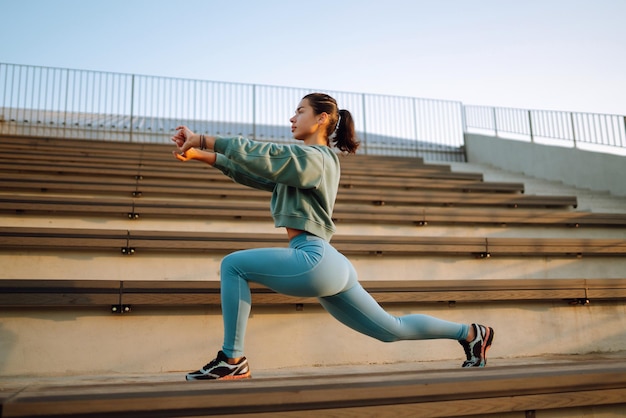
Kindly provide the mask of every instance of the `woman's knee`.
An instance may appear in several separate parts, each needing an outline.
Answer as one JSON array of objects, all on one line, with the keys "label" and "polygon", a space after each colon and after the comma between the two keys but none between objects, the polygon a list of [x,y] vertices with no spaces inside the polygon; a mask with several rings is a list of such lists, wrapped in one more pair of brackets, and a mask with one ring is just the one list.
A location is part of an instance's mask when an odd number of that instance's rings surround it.
[{"label": "woman's knee", "polygon": [[230,277],[234,277],[238,275],[237,267],[239,255],[235,252],[230,254],[229,254],[222,259],[220,266],[220,276],[221,280],[223,280]]}]

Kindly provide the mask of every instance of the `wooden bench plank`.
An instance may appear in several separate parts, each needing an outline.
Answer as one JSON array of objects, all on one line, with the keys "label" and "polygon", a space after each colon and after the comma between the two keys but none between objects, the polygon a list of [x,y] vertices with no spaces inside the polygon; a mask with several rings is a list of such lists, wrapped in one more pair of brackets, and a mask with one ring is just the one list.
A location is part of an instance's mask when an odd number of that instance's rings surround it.
[{"label": "wooden bench plank", "polygon": [[432,191],[423,191],[412,193],[399,190],[388,190],[376,189],[369,191],[358,189],[340,189],[337,196],[337,202],[350,202],[371,203],[381,205],[391,204],[400,205],[424,205],[463,206],[492,206],[515,207],[577,207],[577,200],[576,196],[536,195],[530,195],[482,193],[452,193]]},{"label": "wooden bench plank", "polygon": [[302,417],[311,417],[323,415],[343,417],[354,416],[406,416],[433,417],[466,415],[469,409],[474,414],[495,414],[600,405],[623,405],[626,394],[626,362],[622,360],[606,360],[591,362],[576,362],[572,364],[544,364],[491,367],[480,370],[412,370],[409,365],[406,371],[389,373],[381,372],[251,379],[247,381],[206,384],[163,382],[144,384],[114,382],[86,385],[49,386],[35,385],[24,389],[3,400],[2,409],[3,416],[11,417],[48,415],[61,416],[89,415],[126,417],[212,415]]},{"label": "wooden bench plank", "polygon": [[7,251],[15,251],[25,249],[43,249],[55,251],[75,250],[98,251],[113,251],[120,252],[122,248],[128,248],[128,230],[114,230],[102,229],[98,230],[84,229],[9,227],[0,227],[0,250]]},{"label": "wooden bench plank", "polygon": [[133,192],[137,192],[137,180],[133,178],[109,180],[105,176],[99,177],[94,177],[82,176],[75,178],[68,178],[61,175],[48,175],[45,180],[37,176],[33,176],[26,174],[5,174],[0,180],[0,188],[7,191],[45,193],[75,193],[87,195],[99,194],[110,195],[132,196]]},{"label": "wooden bench plank", "polygon": [[[139,162],[133,165],[115,165],[108,163],[97,163],[93,162],[89,163],[84,162],[66,163],[61,164],[57,162],[51,164],[48,159],[43,159],[41,163],[28,162],[26,165],[24,161],[0,161],[0,173],[9,174],[28,174],[32,176],[37,175],[44,177],[51,174],[71,176],[82,175],[94,175],[112,177],[129,177],[134,178],[139,175],[141,171],[141,166]],[[173,173],[172,174],[180,176],[185,174]]]},{"label": "wooden bench plank", "polygon": [[[0,173],[10,174],[27,174],[31,176],[37,175],[45,177],[50,174],[61,175],[69,177],[80,175],[95,176],[106,176],[111,179],[119,177],[135,179],[139,175],[141,179],[162,180],[185,179],[189,178],[191,170],[179,170],[175,168],[151,169],[139,163],[126,165],[101,163],[51,163],[46,160],[38,164],[19,162],[0,162]],[[419,173],[411,177],[378,177],[375,172],[370,172],[368,176],[350,174],[341,176],[340,187],[349,188],[358,187],[363,188],[380,187],[408,190],[443,190],[467,192],[523,193],[524,187],[523,183],[503,182],[484,182],[471,179],[449,179],[432,176],[426,178],[418,177]],[[231,179],[214,169],[192,170],[199,175],[205,180],[218,182],[232,183]]]},{"label": "wooden bench plank", "polygon": [[[160,218],[187,216],[206,216],[215,219],[231,219],[272,220],[267,202],[261,201],[246,201],[246,205],[234,200],[204,201],[177,199],[147,199],[94,196],[86,197],[62,197],[43,194],[36,196],[0,196],[0,212],[7,213],[77,215],[83,217],[102,215],[138,219],[155,217]],[[431,225],[475,224],[494,225],[534,225],[578,227],[583,226],[603,226],[626,227],[626,213],[598,213],[579,211],[550,210],[531,208],[490,208],[478,209],[466,207],[388,206],[361,205],[336,203],[333,219],[337,223],[357,223]]]},{"label": "wooden bench plank", "polygon": [[[119,163],[137,161],[154,166],[160,166],[177,164],[170,154],[174,149],[174,145],[146,144],[134,144],[122,142],[111,143],[112,146],[104,147],[108,143],[101,141],[75,141],[69,140],[65,142],[23,144],[19,142],[6,143],[0,137],[0,150],[13,152],[23,150],[25,159],[44,161],[41,155],[55,156],[54,161],[104,160],[109,161],[113,158],[117,158]],[[372,156],[358,154],[346,157],[340,156],[342,166],[349,171],[353,169],[363,172],[362,166],[365,162],[373,170],[380,170],[389,174],[409,172],[446,173],[454,177],[482,180],[482,176],[478,173],[451,173],[450,166],[438,164],[426,164],[419,158]]]},{"label": "wooden bench plank", "polygon": [[[54,149],[46,150],[21,150],[14,147],[8,147],[9,154],[0,154],[0,162],[5,170],[31,170],[35,170],[47,167],[53,171],[57,170],[70,172],[74,169],[86,166],[101,166],[108,164],[111,169],[118,167],[123,169],[136,168],[157,173],[173,169],[180,172],[195,172],[202,169],[211,172],[217,171],[205,165],[199,164],[180,164],[172,155],[173,148],[164,151],[162,157],[157,159],[149,159],[142,153],[135,154],[122,151],[111,153],[98,154],[81,151],[70,153]],[[375,173],[383,177],[391,177],[404,179],[417,177],[477,181],[482,181],[482,174],[478,173],[452,172],[447,168],[437,165],[425,165],[409,167],[391,163],[382,164],[382,160],[364,170],[363,165],[367,166],[360,156],[350,156],[358,161],[358,165],[346,158],[341,159],[342,172],[347,175],[367,177]],[[15,153],[19,151],[19,159],[15,158]],[[111,162],[116,162],[115,166],[111,167]]]},{"label": "wooden bench plank", "polygon": [[[167,160],[169,155],[174,148],[173,144],[143,143],[137,143],[117,141],[93,140],[46,138],[12,137],[0,136],[0,149],[11,150],[18,149],[43,152],[61,151],[65,153],[82,153],[97,154],[103,152],[118,152],[122,150],[126,153],[134,154],[139,153],[145,160]],[[358,154],[355,156],[339,157],[348,164],[356,164],[355,161],[388,164],[402,168],[414,168],[426,165],[421,157],[404,157]],[[450,166],[441,164],[428,166],[445,171],[450,171]]]},{"label": "wooden bench plank", "polygon": [[[173,147],[165,150],[157,157],[151,157],[142,152],[129,152],[123,149],[113,152],[97,153],[92,150],[86,151],[81,150],[77,151],[56,149],[24,149],[20,159],[36,165],[42,165],[63,167],[64,165],[71,166],[75,164],[104,164],[117,167],[141,166],[155,171],[166,170],[175,167],[181,170],[199,170],[207,167],[200,164],[194,164],[182,166],[172,155]],[[379,173],[383,176],[402,177],[408,177],[424,175],[436,176],[440,175],[444,178],[452,178],[478,181],[482,180],[482,174],[473,172],[452,172],[449,166],[437,165],[403,165],[400,161],[388,162],[379,159],[375,160],[376,165],[371,164],[375,162],[361,155],[354,155],[347,157],[340,157],[340,163],[346,174],[358,174],[365,175],[372,172]],[[0,155],[0,161],[8,163],[16,161],[11,157],[20,149],[10,146],[4,148],[5,153]],[[406,157],[403,161],[412,161]],[[0,145],[0,150],[4,149]],[[369,167],[364,169],[364,165]]]},{"label": "wooden bench plank", "polygon": [[[420,280],[384,281],[362,281],[361,285],[381,304],[413,303],[509,301],[551,301],[584,302],[598,300],[620,300],[626,298],[626,279],[503,279],[481,280]],[[56,280],[0,280],[0,306],[9,307],[108,306],[114,305],[159,306],[220,305],[220,283],[216,281],[178,281]],[[278,294],[261,285],[251,284],[252,301],[256,305],[279,305],[318,304],[317,298],[297,297]]]},{"label": "wooden bench plank", "polygon": [[0,280],[0,306],[9,307],[48,307],[52,306],[61,307],[94,306],[111,305],[119,303],[121,295],[119,281],[99,281],[82,280]]},{"label": "wooden bench plank", "polygon": [[[569,301],[609,299],[621,299],[626,289],[626,280],[620,279],[592,280],[576,279],[500,279],[496,280],[410,280],[389,282],[385,281],[361,281],[362,286],[380,303],[476,302],[495,301],[564,300]],[[124,282],[124,290],[123,301],[130,304],[193,304],[200,303],[219,304],[219,282],[191,283],[191,287],[186,287],[187,283],[169,283],[164,286],[159,282]],[[254,304],[318,304],[317,299],[296,297],[277,294],[263,286],[252,284],[251,289]],[[605,289],[620,290],[612,294]]]},{"label": "wooden bench plank", "polygon": [[132,198],[115,199],[113,198],[102,199],[84,198],[67,198],[44,195],[40,197],[24,196],[0,196],[0,212],[5,213],[30,214],[45,214],[68,215],[79,216],[83,218],[91,216],[101,215],[119,217],[127,217],[134,218],[128,215],[134,212],[134,202]]},{"label": "wooden bench plank", "polygon": [[450,190],[466,192],[483,192],[506,193],[524,193],[524,185],[521,183],[507,182],[487,182],[467,180],[448,179],[444,180],[437,178],[412,178],[400,179],[393,177],[379,177],[374,173],[370,173],[369,177],[364,176],[346,175],[341,175],[340,186],[345,188],[362,187],[384,187],[397,188],[405,190]]},{"label": "wooden bench plank", "polygon": [[59,144],[55,145],[38,144],[32,145],[27,145],[19,141],[12,143],[7,143],[0,137],[0,150],[4,151],[1,160],[15,160],[16,154],[26,161],[45,161],[46,157],[50,160],[55,160],[60,162],[67,161],[75,161],[95,159],[124,162],[136,162],[141,159],[145,149],[151,144],[136,144],[120,142],[113,142],[110,144],[115,144],[115,148],[102,148],[100,145],[107,142],[97,140],[82,142],[73,147],[63,146]]},{"label": "wooden bench plank", "polygon": [[[5,190],[24,192],[47,192],[62,193],[101,194],[117,196],[172,197],[193,197],[201,199],[229,198],[265,200],[269,199],[269,193],[252,189],[233,183],[205,183],[185,184],[175,180],[167,181],[138,180],[131,178],[117,178],[113,180],[102,177],[79,176],[73,179],[62,175],[48,175],[44,181],[39,175],[32,176],[25,174],[7,174],[0,181],[0,187]],[[450,191],[439,191],[427,190],[410,193],[404,190],[386,188],[369,190],[359,189],[339,188],[337,202],[367,204],[461,206],[541,207],[576,207],[578,199],[574,196],[547,196],[497,193],[466,193]]]},{"label": "wooden bench plank", "polygon": [[487,243],[488,247],[487,252],[494,254],[528,254],[539,253],[543,254],[582,255],[588,256],[595,255],[626,254],[626,240],[620,239],[592,239],[588,238],[570,239],[547,239],[525,238],[488,238]]},{"label": "wooden bench plank", "polygon": [[515,208],[515,210],[505,210],[490,208],[477,209],[473,208],[462,208],[440,208],[434,209],[424,208],[424,221],[428,224],[479,224],[483,223],[505,225],[533,225],[540,224],[548,226],[553,225],[577,227],[582,226],[623,225],[626,220],[626,213],[607,213],[564,210],[552,210]]},{"label": "wooden bench plank", "polygon": [[[36,228],[16,227],[0,227],[0,251],[14,251],[20,249],[46,249],[50,251],[76,250],[91,251],[120,251],[124,254],[139,251],[175,251],[223,253],[248,248],[259,248],[271,246],[286,247],[288,242],[283,234],[264,234],[166,231],[136,231],[92,229]],[[623,256],[626,252],[626,239],[599,239],[577,238],[564,239],[546,238],[503,238],[457,237],[372,236],[350,235],[336,235],[333,239],[334,247],[346,254],[381,255],[448,255],[481,257],[504,256]]]},{"label": "wooden bench plank", "polygon": [[[160,162],[171,162],[171,153],[175,148],[173,143],[166,144],[150,143],[134,143],[122,141],[89,140],[64,139],[60,140],[39,138],[32,141],[22,138],[12,138],[0,137],[0,149],[4,150],[37,151],[37,153],[50,153],[54,152],[69,156],[79,156],[96,157],[102,155],[119,155],[126,154],[134,157],[139,156],[145,161]],[[441,171],[450,171],[450,166],[443,164],[427,164],[419,157],[386,156],[380,155],[369,155],[362,153],[347,156],[339,154],[340,159],[348,165],[358,166],[357,162],[379,163],[386,166],[394,166],[400,169],[415,169],[424,167]],[[296,145],[297,141],[293,140],[291,144]]]}]

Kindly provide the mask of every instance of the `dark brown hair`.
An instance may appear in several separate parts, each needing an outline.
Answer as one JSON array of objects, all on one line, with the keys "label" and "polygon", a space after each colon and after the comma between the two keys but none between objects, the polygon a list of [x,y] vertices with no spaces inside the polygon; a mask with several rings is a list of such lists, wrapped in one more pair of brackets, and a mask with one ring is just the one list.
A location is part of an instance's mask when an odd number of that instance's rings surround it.
[{"label": "dark brown hair", "polygon": [[336,100],[332,97],[323,93],[312,93],[302,97],[308,101],[316,114],[320,114],[324,112],[329,115],[329,122],[327,130],[327,140],[330,146],[330,141],[341,151],[349,153],[355,153],[360,144],[356,136],[354,121],[351,114],[348,110],[338,108]]}]

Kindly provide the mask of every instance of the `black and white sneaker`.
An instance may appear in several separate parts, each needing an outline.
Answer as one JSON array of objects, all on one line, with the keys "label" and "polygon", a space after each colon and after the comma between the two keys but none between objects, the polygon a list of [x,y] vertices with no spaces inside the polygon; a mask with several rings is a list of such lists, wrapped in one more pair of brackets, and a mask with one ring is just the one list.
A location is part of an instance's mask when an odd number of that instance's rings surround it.
[{"label": "black and white sneaker", "polygon": [[221,351],[219,351],[216,358],[199,370],[186,374],[186,380],[229,380],[250,378],[251,375],[247,359],[243,356],[238,363],[234,365],[228,363],[228,357]]},{"label": "black and white sneaker", "polygon": [[464,341],[458,341],[463,347],[467,358],[461,366],[465,368],[472,367],[482,367],[486,366],[487,362],[486,354],[492,343],[494,335],[494,331],[491,327],[475,324],[471,324],[475,331],[475,338],[470,342]]}]

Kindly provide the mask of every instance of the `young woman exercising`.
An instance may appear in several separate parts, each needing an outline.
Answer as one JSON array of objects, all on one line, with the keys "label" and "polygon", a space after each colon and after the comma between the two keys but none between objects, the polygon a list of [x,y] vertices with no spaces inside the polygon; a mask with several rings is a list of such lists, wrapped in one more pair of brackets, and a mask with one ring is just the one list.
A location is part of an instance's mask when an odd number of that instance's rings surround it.
[{"label": "young woman exercising", "polygon": [[282,145],[250,140],[241,137],[227,138],[200,135],[181,125],[172,139],[179,149],[174,154],[179,161],[199,160],[217,168],[238,183],[272,193],[270,208],[276,227],[286,227],[289,248],[268,248],[237,251],[226,256],[221,263],[221,299],[224,327],[223,345],[216,358],[200,369],[186,375],[187,380],[250,378],[251,374],[244,352],[244,338],[251,305],[249,282],[259,283],[277,292],[293,296],[317,297],[322,306],[339,321],[359,332],[385,342],[404,340],[445,339],[457,340],[463,347],[467,356],[461,367],[483,367],[487,364],[486,354],[495,335],[492,328],[476,324],[459,324],[420,314],[413,314],[397,317],[386,312],[359,284],[356,272],[350,261],[329,243],[335,230],[332,215],[340,178],[339,160],[331,145],[346,153],[355,153],[359,145],[355,133],[354,122],[349,111],[339,110],[335,99],[323,93],[311,93],[302,98],[290,122],[293,136],[300,144]]}]

